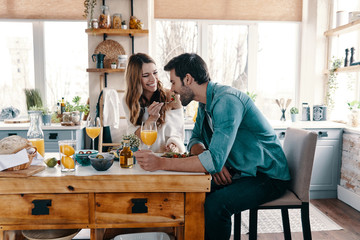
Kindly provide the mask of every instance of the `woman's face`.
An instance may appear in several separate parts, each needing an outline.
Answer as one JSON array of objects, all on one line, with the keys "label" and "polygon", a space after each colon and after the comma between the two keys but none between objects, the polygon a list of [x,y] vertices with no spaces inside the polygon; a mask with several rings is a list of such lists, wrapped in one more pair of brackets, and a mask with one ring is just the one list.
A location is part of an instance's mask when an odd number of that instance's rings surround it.
[{"label": "woman's face", "polygon": [[157,89],[158,75],[158,71],[155,64],[153,63],[144,63],[142,67],[142,78],[141,83],[142,81],[143,92],[145,95],[154,93]]}]

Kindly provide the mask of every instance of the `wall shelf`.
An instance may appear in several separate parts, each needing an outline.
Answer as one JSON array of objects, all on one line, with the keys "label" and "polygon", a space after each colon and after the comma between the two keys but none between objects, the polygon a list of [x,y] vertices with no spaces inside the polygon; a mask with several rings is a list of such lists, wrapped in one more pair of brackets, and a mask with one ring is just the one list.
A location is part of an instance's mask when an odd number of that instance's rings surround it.
[{"label": "wall shelf", "polygon": [[[357,66],[351,66],[338,68],[334,71],[337,73],[341,73],[340,72],[342,73],[351,72],[360,72],[360,65],[355,65]],[[329,74],[329,70],[325,70],[324,73],[325,74]]]},{"label": "wall shelf", "polygon": [[91,29],[86,29],[85,32],[90,35],[101,35],[105,34],[107,35],[126,36],[135,36],[148,35],[149,31],[150,30],[144,29],[93,29],[89,28]]},{"label": "wall shelf", "polygon": [[336,28],[332,29],[329,30],[324,33],[325,36],[334,36],[346,33],[357,30],[357,29],[360,30],[360,20],[356,20],[356,21],[351,22],[345,25],[340,26]]},{"label": "wall shelf", "polygon": [[125,69],[117,69],[105,68],[99,69],[101,68],[87,68],[87,70],[85,71],[90,72],[106,73],[124,72],[125,72]]}]

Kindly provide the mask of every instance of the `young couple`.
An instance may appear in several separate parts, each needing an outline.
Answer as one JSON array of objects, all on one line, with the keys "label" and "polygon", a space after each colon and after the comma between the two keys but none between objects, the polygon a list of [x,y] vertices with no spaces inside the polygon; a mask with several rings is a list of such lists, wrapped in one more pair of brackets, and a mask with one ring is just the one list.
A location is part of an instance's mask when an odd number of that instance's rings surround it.
[{"label": "young couple", "polygon": [[[185,53],[174,58],[165,65],[164,69],[170,72],[170,81],[172,86],[170,90],[164,90],[158,78],[155,63],[151,58],[143,54],[137,54],[130,57],[126,76],[128,87],[126,95],[126,105],[128,106],[129,120],[136,129],[135,133],[139,134],[139,125],[143,120],[157,121],[160,130],[166,126],[168,117],[177,111],[180,111],[176,117],[179,126],[182,121],[182,109],[179,103],[185,106],[194,100],[199,102],[199,106],[196,121],[188,147],[193,156],[176,160],[157,156],[152,150],[142,150],[135,152],[136,159],[141,168],[148,171],[164,170],[208,173],[212,175],[211,191],[207,196],[205,202],[205,239],[229,239],[231,234],[231,216],[244,210],[252,208],[279,197],[284,193],[289,182],[290,178],[287,161],[279,141],[273,129],[251,99],[244,93],[231,87],[221,85],[211,81],[206,64],[201,57],[196,54]],[[172,138],[182,141],[180,129],[176,129],[176,134],[170,136],[165,134],[159,145],[164,144],[166,149],[181,151],[183,146],[176,141],[166,141]],[[164,104],[173,91],[180,100],[168,105]],[[131,71],[133,64],[138,66],[138,72]],[[140,78],[131,77],[131,74],[140,74]]]}]

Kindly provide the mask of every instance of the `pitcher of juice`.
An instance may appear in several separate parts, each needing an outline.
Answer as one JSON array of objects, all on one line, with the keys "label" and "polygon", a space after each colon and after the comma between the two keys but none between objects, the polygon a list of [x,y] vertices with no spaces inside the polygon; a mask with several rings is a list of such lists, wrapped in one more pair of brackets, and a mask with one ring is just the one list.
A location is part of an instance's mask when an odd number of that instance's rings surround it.
[{"label": "pitcher of juice", "polygon": [[44,157],[45,152],[44,141],[44,134],[41,128],[41,120],[42,112],[40,111],[29,111],[30,121],[30,125],[29,129],[27,133],[27,139],[31,142],[33,146],[37,148],[38,153],[42,155]]}]

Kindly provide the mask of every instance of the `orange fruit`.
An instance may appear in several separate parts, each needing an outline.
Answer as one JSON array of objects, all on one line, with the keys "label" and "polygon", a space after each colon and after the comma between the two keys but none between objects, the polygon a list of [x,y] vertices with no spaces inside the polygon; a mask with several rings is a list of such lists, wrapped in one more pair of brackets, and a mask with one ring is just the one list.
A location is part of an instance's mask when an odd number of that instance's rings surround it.
[{"label": "orange fruit", "polygon": [[64,167],[68,169],[73,169],[75,168],[75,164],[73,159],[72,158],[67,156],[63,156],[61,159],[61,162]]},{"label": "orange fruit", "polygon": [[74,154],[75,152],[74,148],[72,146],[68,145],[60,145],[60,152],[65,155],[69,157],[70,156]]}]

